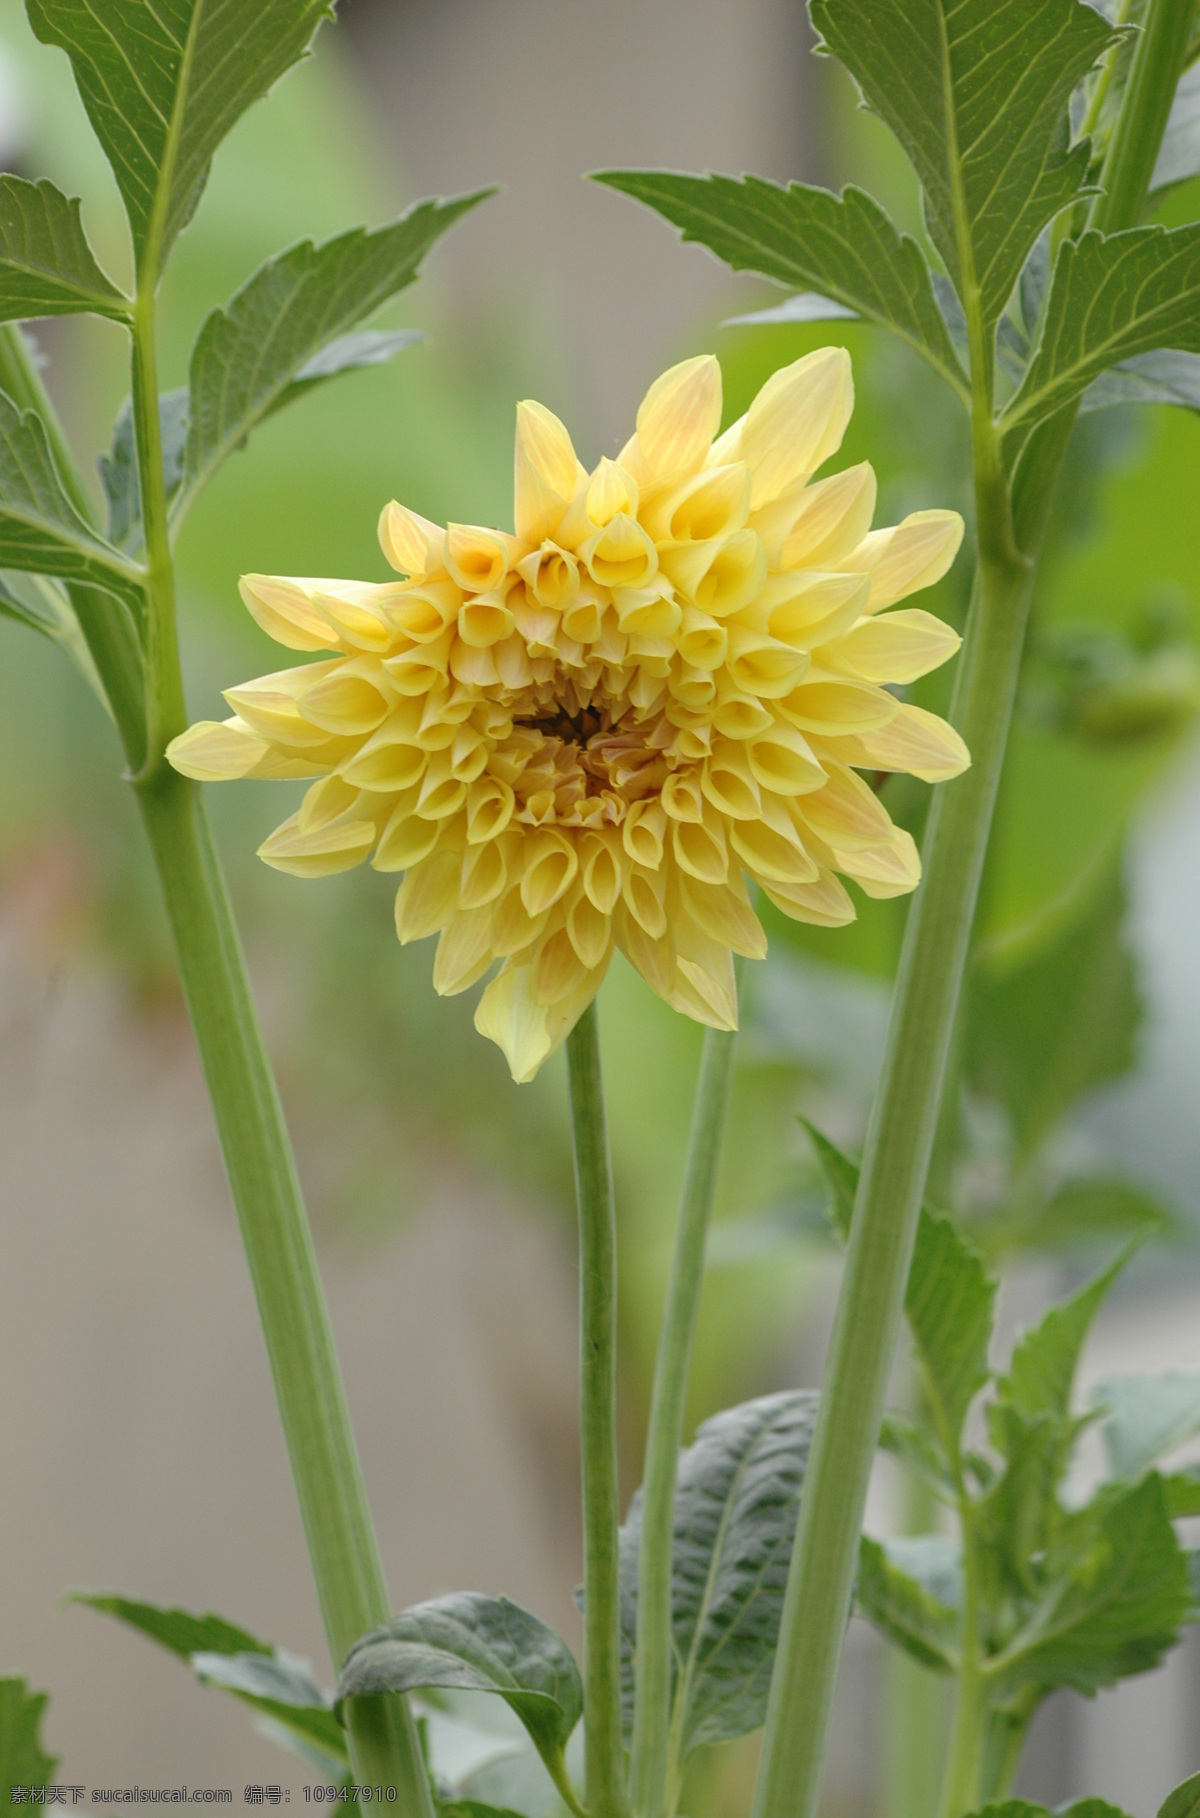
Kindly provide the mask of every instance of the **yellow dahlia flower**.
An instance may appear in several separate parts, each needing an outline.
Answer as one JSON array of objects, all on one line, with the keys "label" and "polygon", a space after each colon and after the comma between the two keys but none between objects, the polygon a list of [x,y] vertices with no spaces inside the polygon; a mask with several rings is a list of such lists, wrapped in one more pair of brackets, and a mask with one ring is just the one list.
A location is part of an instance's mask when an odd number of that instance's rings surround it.
[{"label": "yellow dahlia flower", "polygon": [[960,639],[924,610],[884,611],[943,575],[962,539],[958,514],[928,510],[872,533],[876,481],[868,463],[814,482],[812,476],[838,448],[854,402],[848,354],[828,347],[773,375],[743,418],[720,436],[721,371],[710,355],[676,365],[650,388],[622,454],[585,471],[560,420],[536,402],[517,406],[514,533],[468,525],[436,526],[393,502],[381,514],[380,544],[402,579],[386,584],[246,575],[240,589],[251,614],[279,643],[319,658],[227,691],[231,720],[196,724],[169,747],[174,767],[195,779],[315,777],[299,808],[260,847],[260,857],[282,870],[315,877],[360,864],[404,874],[395,903],[401,942],[440,933],[432,979],[440,994],[461,993],[501,961],[479,1004],[475,1025],[503,1048],[515,1079],[529,1080],[591,1002],[617,946],[666,1002],[703,1023],[733,1029],[738,1015],[731,953],[761,958],[767,945],[744,881],[748,876],[788,916],[833,927],[855,917],[839,872],[876,898],[911,891],[920,877],[917,850],[858,772],[905,771],[932,782],[958,774],[970,760],[951,727],[890,691],[948,660]]}]

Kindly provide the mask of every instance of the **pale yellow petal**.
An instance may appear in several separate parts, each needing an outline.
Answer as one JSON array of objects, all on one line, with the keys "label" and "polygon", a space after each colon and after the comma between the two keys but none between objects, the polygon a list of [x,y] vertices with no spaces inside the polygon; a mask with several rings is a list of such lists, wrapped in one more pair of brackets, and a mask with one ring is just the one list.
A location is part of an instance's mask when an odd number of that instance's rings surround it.
[{"label": "pale yellow petal", "polygon": [[867,609],[875,613],[914,593],[936,583],[949,569],[961,543],[964,525],[958,512],[929,510],[908,515],[898,526],[871,533],[841,565],[845,569],[870,573],[871,583]]},{"label": "pale yellow petal", "polygon": [[770,504],[798,479],[814,472],[839,446],[853,408],[854,394],[850,359],[844,348],[832,347],[816,350],[773,375],[765,384],[748,411],[740,438],[740,456],[749,466],[752,477],[751,507],[756,510]]},{"label": "pale yellow petal", "polygon": [[383,553],[391,565],[401,573],[416,581],[434,578],[444,572],[445,533],[442,528],[392,500],[383,508],[378,523],[378,536]]},{"label": "pale yellow petal", "polygon": [[487,987],[476,1008],[474,1023],[477,1031],[501,1047],[516,1083],[528,1083],[555,1047],[548,1010],[536,1002],[533,992],[533,967],[528,963],[517,965],[509,963]]},{"label": "pale yellow petal", "polygon": [[764,891],[771,902],[790,918],[820,926],[837,927],[847,925],[856,919],[857,911],[845,888],[832,872],[822,869],[816,879],[807,883],[763,882]]},{"label": "pale yellow petal", "polygon": [[342,823],[307,834],[301,830],[298,815],[293,815],[272,833],[258,849],[258,856],[274,868],[302,877],[322,877],[355,867],[367,857],[376,840],[376,828],[374,822],[357,820]]},{"label": "pale yellow petal", "polygon": [[710,354],[683,361],[656,379],[639,408],[636,420],[638,448],[651,473],[660,478],[701,468],[720,423],[722,403],[721,371],[717,360]]},{"label": "pale yellow petal", "polygon": [[553,534],[566,509],[586,477],[564,425],[552,412],[532,400],[518,403],[514,467],[514,518],[517,535],[524,541],[538,545]]},{"label": "pale yellow petal", "polygon": [[255,732],[238,715],[224,722],[204,721],[196,723],[171,741],[166,750],[167,759],[178,772],[199,781],[218,781],[239,779],[247,776],[270,749],[267,739]]},{"label": "pale yellow petal", "polygon": [[884,772],[905,772],[931,783],[951,779],[968,768],[972,759],[961,737],[943,718],[905,702],[883,728],[830,740],[830,749],[836,758],[859,767]]},{"label": "pale yellow petal", "polygon": [[242,600],[255,620],[273,639],[289,648],[306,651],[328,650],[339,645],[339,632],[312,603],[311,590],[320,583],[285,577],[249,574],[241,577],[238,584]]}]

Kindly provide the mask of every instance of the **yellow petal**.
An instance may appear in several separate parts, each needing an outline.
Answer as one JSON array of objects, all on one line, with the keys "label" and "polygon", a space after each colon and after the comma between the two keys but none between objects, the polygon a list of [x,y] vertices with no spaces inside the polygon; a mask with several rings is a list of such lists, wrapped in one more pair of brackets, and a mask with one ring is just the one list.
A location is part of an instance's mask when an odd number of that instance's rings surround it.
[{"label": "yellow petal", "polygon": [[490,906],[460,910],[452,916],[440,935],[433,968],[433,986],[443,996],[456,995],[467,989],[479,979],[492,963],[494,955],[490,943],[492,916]]},{"label": "yellow petal", "polygon": [[613,516],[604,527],[580,545],[579,554],[593,580],[604,587],[644,589],[657,573],[658,555],[655,544],[634,517],[623,511]]},{"label": "yellow petal", "polygon": [[905,829],[895,828],[889,841],[879,846],[846,853],[835,850],[835,855],[841,869],[855,880],[868,896],[883,899],[909,893],[916,888],[921,876],[920,857],[911,835]]},{"label": "yellow petal", "polygon": [[601,528],[607,526],[618,513],[635,518],[638,512],[639,490],[636,482],[627,469],[603,456],[587,485],[585,500],[587,516],[593,526]]},{"label": "yellow petal", "polygon": [[812,473],[838,448],[853,408],[854,394],[850,359],[844,348],[832,347],[816,350],[773,375],[765,384],[748,411],[741,435],[740,455],[750,468],[752,479],[751,507],[756,510],[771,503],[799,478]]},{"label": "yellow petal", "polygon": [[320,584],[296,579],[247,573],[238,582],[240,597],[255,620],[273,639],[289,648],[307,651],[336,648],[339,642],[338,632],[311,602],[311,588]]},{"label": "yellow petal", "polygon": [[767,953],[767,937],[751,906],[739,873],[733,872],[726,883],[720,886],[706,884],[684,874],[679,881],[682,900],[699,926],[713,940],[748,958],[762,959]]},{"label": "yellow petal", "polygon": [[805,849],[798,831],[787,822],[782,822],[778,828],[763,821],[738,821],[730,829],[730,840],[735,852],[750,872],[761,882],[775,884],[807,883],[817,877],[818,865]]},{"label": "yellow petal", "polygon": [[374,822],[358,820],[343,823],[308,834],[301,831],[298,815],[293,815],[272,833],[258,849],[258,856],[274,868],[302,877],[321,877],[353,868],[363,861],[375,843],[376,829]]},{"label": "yellow petal", "polygon": [[778,711],[792,724],[804,732],[833,736],[840,733],[869,732],[887,724],[896,715],[898,704],[894,696],[872,684],[822,675],[817,679],[807,680],[777,701]]},{"label": "yellow petal", "polygon": [[755,514],[754,526],[766,544],[772,564],[785,569],[831,566],[850,554],[869,532],[876,502],[876,479],[870,464],[864,462],[817,482],[803,480],[789,488],[771,504]]},{"label": "yellow petal", "polygon": [[567,429],[553,413],[534,401],[521,401],[517,407],[514,485],[514,520],[517,534],[523,541],[536,544],[551,536],[586,475],[576,456]]},{"label": "yellow petal", "polygon": [[508,964],[486,988],[476,1009],[474,1020],[477,1031],[501,1047],[515,1082],[526,1083],[532,1079],[555,1045],[550,1029],[550,1018],[547,1009],[538,1003],[533,994],[533,966],[527,963],[520,965]]},{"label": "yellow petal", "polygon": [[846,674],[881,683],[909,683],[938,667],[955,654],[962,640],[947,623],[920,609],[902,609],[882,616],[867,618],[838,639],[822,647],[821,662]]},{"label": "yellow petal", "polygon": [[397,894],[395,908],[397,934],[402,944],[423,938],[445,927],[458,906],[463,852],[456,841],[440,841],[429,855],[410,867]]},{"label": "yellow petal", "polygon": [[868,785],[853,771],[839,764],[829,764],[828,781],[820,791],[799,798],[795,811],[804,824],[839,851],[853,851],[886,842],[895,830],[886,809]]},{"label": "yellow petal", "polygon": [[447,528],[445,541],[447,569],[452,579],[467,593],[487,593],[499,586],[507,573],[511,556],[518,558],[527,551],[514,539],[501,532],[477,526],[451,523]]},{"label": "yellow petal", "polygon": [[376,851],[371,861],[372,868],[384,873],[403,871],[427,858],[437,844],[442,832],[442,825],[436,821],[418,817],[415,812],[418,788],[407,790],[393,809],[381,833]]},{"label": "yellow petal", "polygon": [[963,519],[954,511],[930,510],[911,514],[895,527],[871,533],[842,564],[845,569],[870,573],[871,582],[867,611],[876,612],[917,591],[933,585],[949,570],[963,537]]},{"label": "yellow petal", "polygon": [[795,796],[822,788],[826,780],[826,774],[808,742],[796,727],[776,722],[771,728],[747,741],[746,750],[751,774],[762,787],[777,794]]},{"label": "yellow petal", "polygon": [[245,777],[270,750],[267,740],[255,732],[238,716],[224,722],[200,721],[171,741],[166,750],[167,759],[178,772],[199,781],[222,781]]},{"label": "yellow petal", "polygon": [[763,885],[764,891],[771,902],[790,918],[820,926],[834,927],[847,925],[856,919],[856,909],[844,887],[832,872],[822,869],[814,881],[807,883],[783,883],[772,881]]},{"label": "yellow petal", "polygon": [[684,361],[668,370],[654,382],[639,408],[636,420],[638,448],[651,473],[660,478],[701,468],[720,423],[722,395],[720,366],[713,355],[705,355]]},{"label": "yellow petal", "polygon": [[566,931],[573,949],[585,971],[594,969],[606,957],[612,938],[611,916],[597,908],[587,891],[580,889],[567,912]]},{"label": "yellow petal", "polygon": [[640,515],[647,531],[656,540],[682,543],[707,541],[731,535],[744,527],[749,512],[750,476],[744,464],[734,463],[720,468],[703,471],[659,493]]},{"label": "yellow petal", "polygon": [[530,917],[541,915],[559,901],[573,882],[578,870],[578,857],[574,844],[561,833],[544,828],[530,835],[527,843],[524,875],[521,882],[521,899]]},{"label": "yellow petal", "polygon": [[948,723],[932,713],[905,702],[883,728],[834,739],[829,743],[834,756],[845,762],[877,771],[908,773],[930,783],[947,780],[962,773],[971,763],[970,755],[961,737]]},{"label": "yellow petal", "polygon": [[441,528],[392,500],[383,508],[378,524],[378,536],[384,555],[394,568],[416,581],[424,581],[444,572],[445,533]]}]

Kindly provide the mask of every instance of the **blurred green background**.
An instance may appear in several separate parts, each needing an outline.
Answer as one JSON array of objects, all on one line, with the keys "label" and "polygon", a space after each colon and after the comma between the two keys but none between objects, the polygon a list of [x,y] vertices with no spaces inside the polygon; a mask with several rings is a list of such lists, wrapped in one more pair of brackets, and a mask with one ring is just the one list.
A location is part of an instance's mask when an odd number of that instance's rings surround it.
[{"label": "blurred green background", "polygon": [[[777,366],[832,338],[853,353],[859,404],[840,459],[876,464],[882,523],[929,504],[968,508],[965,425],[916,361],[857,324],[739,329],[722,319],[769,299],[756,284],[730,280],[622,201],[577,186],[590,161],[713,164],[759,151],[771,174],[863,181],[919,232],[903,164],[832,63],[803,62],[804,24],[768,5],[746,10],[735,73],[721,67],[732,8],[698,8],[679,83],[706,80],[720,107],[680,109],[679,132],[647,128],[636,98],[571,114],[510,79],[542,30],[587,85],[592,37],[584,9],[350,2],[311,60],[243,121],[219,154],[199,216],[180,242],[163,295],[162,383],[181,384],[198,325],[264,258],[292,240],[385,219],[423,190],[507,178],[510,190],[460,227],[392,317],[428,338],[387,365],[347,375],[265,425],[221,473],[190,520],[179,547],[183,638],[192,716],[220,713],[219,690],[284,661],[242,610],[235,583],[243,570],[385,578],[373,526],[390,496],[440,520],[511,523],[511,440],[515,400],[536,395],[575,424],[586,461],[618,443],[649,378],[672,360],[712,347],[721,358],[730,420]],[[1129,1292],[1200,1282],[1198,1132],[1178,1114],[1180,1080],[1200,1063],[1200,983],[1181,900],[1155,880],[1200,880],[1185,841],[1198,827],[1194,718],[1200,699],[1200,423],[1168,411],[1100,413],[1080,420],[1048,553],[984,893],[977,952],[933,1183],[997,1257],[1067,1275],[1113,1234],[1155,1216],[1165,1232]],[[471,1025],[474,996],[438,1001],[429,982],[431,950],[396,945],[388,880],[368,870],[306,884],[259,866],[253,849],[294,804],[291,785],[246,784],[208,792],[324,1241],[370,1257],[421,1216],[448,1173],[483,1204],[498,1193],[569,1254],[572,1206],[561,1056],[520,1089]],[[846,931],[804,930],[773,916],[771,957],[750,978],[742,1054],[697,1349],[691,1418],[818,1369],[836,1266],[799,1112],[851,1147],[861,1140],[906,904],[860,901],[860,920]],[[44,879],[41,936],[68,965],[116,979],[128,1010],[152,1035],[183,1016],[161,917],[110,726],[58,650],[0,619],[0,907]],[[624,1460],[634,1486],[699,1038],[618,961],[601,1002],[620,1213]],[[0,124],[6,163],[80,194],[99,257],[120,277],[128,264],[116,192],[77,103],[65,59],[34,44],[16,0],[0,4]],[[37,329],[48,382],[90,472],[128,385],[122,336],[107,323],[58,322]],[[884,799],[918,834],[929,790],[894,777]],[[961,624],[968,580],[962,559],[926,604]],[[1194,184],[1165,198],[1163,219],[1193,219],[1200,199]],[[648,30],[688,30],[683,10],[663,5]],[[917,698],[944,707],[950,678],[936,676]],[[512,98],[489,113],[489,81]]]}]

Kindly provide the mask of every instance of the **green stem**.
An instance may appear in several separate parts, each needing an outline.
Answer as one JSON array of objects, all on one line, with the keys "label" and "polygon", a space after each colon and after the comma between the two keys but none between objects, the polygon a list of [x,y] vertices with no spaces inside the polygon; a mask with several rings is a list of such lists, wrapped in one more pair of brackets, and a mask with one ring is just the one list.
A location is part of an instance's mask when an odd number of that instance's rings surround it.
[{"label": "green stem", "polygon": [[[121,599],[99,588],[72,582],[65,587],[88,652],[100,680],[132,770],[140,767],[144,736],[144,674],[138,635],[129,608]],[[34,360],[33,354],[17,323],[0,325],[0,389],[24,410],[34,410],[45,427],[58,474],[69,497],[85,523],[95,529],[96,512]]]},{"label": "green stem", "polygon": [[625,1811],[624,1762],[621,1723],[618,1530],[619,1508],[616,1401],[616,1246],[613,1190],[603,1096],[597,1012],[593,1001],[567,1038],[567,1051],[580,1239],[580,1330],[582,1486],[584,1545],[584,1642],[586,1803],[594,1818],[620,1818]]},{"label": "green stem", "polygon": [[645,1457],[638,1578],[635,1693],[631,1777],[631,1805],[636,1818],[660,1818],[667,1778],[671,1691],[671,1615],[673,1533],[677,1461],[682,1435],[687,1385],[703,1277],[706,1241],[735,1069],[737,1033],[706,1031],[695,1101],[686,1172],[656,1362]]},{"label": "green stem", "polygon": [[[850,1598],[863,1508],[892,1360],[1015,690],[1030,602],[1032,569],[1018,551],[1038,548],[1075,412],[1062,411],[1031,439],[1011,506],[991,423],[990,362],[972,322],[969,261],[964,258],[973,358],[972,434],[979,557],[972,606],[951,713],[973,756],[972,770],[934,795],[924,848],[925,877],[910,911],[895,991],[882,1076],[873,1108],[782,1621],[752,1818],[811,1818],[816,1809],[827,1729]],[[1153,122],[1160,134],[1177,78],[1195,0],[1152,0],[1138,54],[1148,73],[1132,72],[1105,167],[1112,190],[1090,222],[1111,231],[1136,221],[1157,152]]]},{"label": "green stem", "polygon": [[753,1818],[810,1818],[816,1806],[826,1731],[849,1604],[864,1503],[892,1363],[943,1078],[1017,678],[1031,586],[1026,567],[981,560],[951,715],[973,754],[972,769],[934,796],[925,846],[925,876],[909,914],[879,1091],[873,1109],[791,1570]]},{"label": "green stem", "polygon": [[964,1572],[963,1614],[956,1704],[948,1758],[939,1809],[939,1818],[960,1818],[975,1807],[979,1799],[984,1757],[989,1734],[989,1716],[981,1653],[979,1567],[977,1541],[969,1502],[960,1478],[959,1493],[959,1514],[962,1531]]},{"label": "green stem", "polygon": [[69,497],[85,523],[95,526],[95,509],[55,411],[51,407],[31,348],[19,323],[9,322],[0,327],[0,389],[24,411],[32,410],[41,417],[59,476]]},{"label": "green stem", "polygon": [[1001,1800],[1010,1793],[1023,1751],[1030,1720],[1029,1716],[1011,1720],[997,1714],[993,1715],[985,1749],[979,1792],[981,1800]]},{"label": "green stem", "polygon": [[1105,158],[1100,179],[1102,190],[1090,213],[1088,225],[1107,233],[1136,225],[1141,218],[1158,153],[1186,53],[1197,0],[1152,0],[1145,18],[1128,77],[1126,91]]},{"label": "green stem", "polygon": [[[336,1665],[361,1633],[389,1619],[391,1613],[343,1391],[317,1264],[279,1100],[255,1014],[240,944],[198,787],[165,767],[136,793],[165,897],[186,999],[208,1085],[260,1315],[330,1650]],[[415,1732],[402,1701],[356,1700],[349,1719],[352,1760],[362,1783],[396,1783],[404,1818],[431,1818],[432,1804]]]},{"label": "green stem", "polygon": [[[148,573],[144,636],[147,668],[145,756],[133,780],[156,865],[177,950],[181,979],[209,1090],[261,1320],[328,1642],[336,1667],[361,1633],[388,1620],[391,1612],[347,1408],[313,1246],[283,1115],[255,1012],[232,912],[197,787],[170,769],[164,746],[186,723],[174,607],[174,572],[168,537],[156,373],[153,292],[147,289],[137,299],[133,323],[133,403]],[[360,1784],[394,1785],[402,1818],[433,1818],[432,1796],[413,1720],[403,1699],[351,1699],[346,1716],[352,1770]]]},{"label": "green stem", "polygon": [[142,783],[167,766],[165,746],[187,726],[176,622],[173,560],[169,541],[157,379],[153,291],[138,296],[133,321],[132,407],[137,447],[143,523],[148,570],[147,602],[144,641],[146,665],[146,745],[142,768],[132,780]]},{"label": "green stem", "polygon": [[[890,1647],[885,1656],[885,1711],[882,1774],[877,1805],[884,1818],[929,1818],[937,1805],[946,1728],[947,1688],[945,1677],[926,1668],[900,1647]],[[906,1536],[925,1535],[937,1527],[938,1502],[928,1485],[913,1472],[905,1477],[901,1529]],[[913,1387],[908,1399],[915,1413],[923,1395],[913,1371]]]}]

